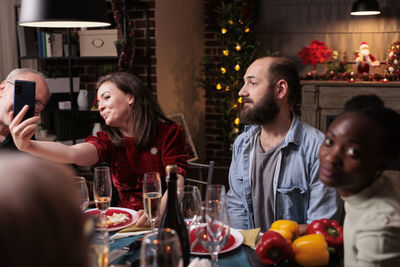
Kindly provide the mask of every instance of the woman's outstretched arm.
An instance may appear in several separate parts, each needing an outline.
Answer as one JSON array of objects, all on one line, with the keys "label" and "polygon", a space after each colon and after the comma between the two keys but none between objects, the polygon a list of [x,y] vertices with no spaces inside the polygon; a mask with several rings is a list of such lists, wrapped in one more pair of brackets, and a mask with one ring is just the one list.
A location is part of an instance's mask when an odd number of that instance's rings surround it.
[{"label": "woman's outstretched arm", "polygon": [[28,109],[26,105],[16,117],[12,121],[9,127],[16,147],[20,150],[45,159],[62,163],[75,164],[83,166],[95,165],[98,162],[99,158],[96,147],[92,144],[88,143],[83,143],[70,146],[55,142],[43,141],[35,141],[31,139],[37,126],[36,122],[40,121],[38,116],[27,119],[22,122],[21,121]]}]

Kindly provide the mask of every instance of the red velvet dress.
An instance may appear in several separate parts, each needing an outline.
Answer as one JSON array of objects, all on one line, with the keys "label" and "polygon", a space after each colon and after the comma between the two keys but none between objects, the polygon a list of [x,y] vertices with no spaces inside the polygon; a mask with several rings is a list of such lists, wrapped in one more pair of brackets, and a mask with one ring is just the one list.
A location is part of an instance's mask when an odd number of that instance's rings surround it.
[{"label": "red velvet dress", "polygon": [[187,161],[186,144],[184,134],[182,127],[175,123],[163,123],[159,122],[158,127],[157,134],[155,139],[146,151],[138,151],[134,143],[134,138],[130,137],[124,138],[125,147],[116,147],[105,132],[98,132],[97,137],[93,136],[89,136],[86,141],[96,146],[99,155],[100,161],[109,164],[114,186],[118,189],[120,202],[119,206],[136,210],[143,209],[143,198],[142,194],[143,178],[145,172],[159,172],[161,177],[163,192],[166,190],[165,173],[165,167],[169,164],[178,164],[178,173],[186,176]]}]

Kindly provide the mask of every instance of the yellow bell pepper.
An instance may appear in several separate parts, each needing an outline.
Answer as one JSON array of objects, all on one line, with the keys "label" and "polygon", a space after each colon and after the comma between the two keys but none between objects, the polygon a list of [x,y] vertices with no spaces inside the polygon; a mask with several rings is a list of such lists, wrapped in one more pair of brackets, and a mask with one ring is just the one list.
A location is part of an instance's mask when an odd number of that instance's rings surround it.
[{"label": "yellow bell pepper", "polygon": [[310,234],[297,238],[292,244],[292,248],[295,255],[295,260],[299,265],[308,267],[319,266],[326,266],[329,262],[329,257],[328,246],[323,235],[319,234]]},{"label": "yellow bell pepper", "polygon": [[274,222],[273,222],[269,230],[277,232],[282,235],[289,244],[299,236],[299,226],[297,222],[289,220],[278,220]]}]

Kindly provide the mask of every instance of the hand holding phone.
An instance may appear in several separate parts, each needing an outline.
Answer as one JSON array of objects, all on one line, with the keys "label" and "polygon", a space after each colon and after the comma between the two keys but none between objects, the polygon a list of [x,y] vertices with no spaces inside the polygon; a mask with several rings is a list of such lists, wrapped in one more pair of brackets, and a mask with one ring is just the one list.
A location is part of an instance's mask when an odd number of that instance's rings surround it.
[{"label": "hand holding phone", "polygon": [[14,85],[14,100],[13,111],[14,117],[18,114],[25,105],[29,105],[29,109],[22,120],[22,121],[26,119],[34,116],[35,112],[35,91],[36,83],[31,81],[15,80]]}]

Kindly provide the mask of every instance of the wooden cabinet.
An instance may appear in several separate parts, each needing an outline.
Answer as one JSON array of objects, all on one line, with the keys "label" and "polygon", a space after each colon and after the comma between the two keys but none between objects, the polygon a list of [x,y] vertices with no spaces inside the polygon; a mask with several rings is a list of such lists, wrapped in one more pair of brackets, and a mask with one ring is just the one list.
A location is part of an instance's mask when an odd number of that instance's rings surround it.
[{"label": "wooden cabinet", "polygon": [[323,81],[302,81],[302,119],[322,131],[325,131],[331,120],[343,110],[345,102],[354,96],[362,94],[373,94],[377,95],[385,102],[385,106],[400,112],[400,82],[390,82],[386,83],[374,82],[357,82],[353,83],[345,82]]}]

